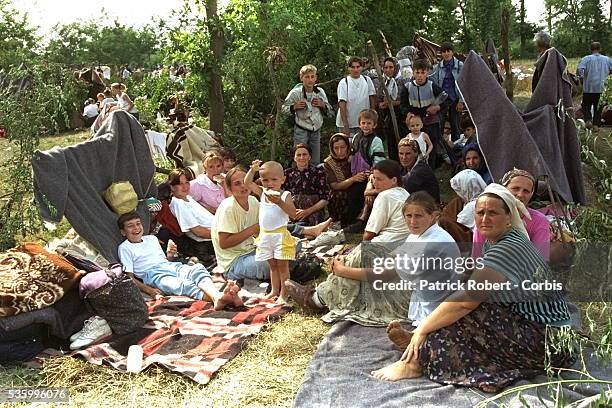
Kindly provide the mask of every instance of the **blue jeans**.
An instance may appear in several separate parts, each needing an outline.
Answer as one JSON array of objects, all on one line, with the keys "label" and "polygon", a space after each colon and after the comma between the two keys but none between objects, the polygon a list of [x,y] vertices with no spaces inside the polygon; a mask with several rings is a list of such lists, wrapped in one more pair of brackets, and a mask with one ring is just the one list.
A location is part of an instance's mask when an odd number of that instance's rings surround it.
[{"label": "blue jeans", "polygon": [[320,130],[314,131],[309,131],[301,128],[296,125],[294,128],[294,146],[298,144],[304,144],[310,147],[311,151],[311,163],[315,164],[315,165],[320,163],[320,153],[321,149],[320,144]]},{"label": "blue jeans", "polygon": [[187,265],[176,262],[168,262],[146,272],[143,278],[144,283],[162,290],[163,293],[169,295],[182,295],[201,300],[204,299],[204,293],[197,285],[207,279],[211,279],[211,275],[202,264]]}]

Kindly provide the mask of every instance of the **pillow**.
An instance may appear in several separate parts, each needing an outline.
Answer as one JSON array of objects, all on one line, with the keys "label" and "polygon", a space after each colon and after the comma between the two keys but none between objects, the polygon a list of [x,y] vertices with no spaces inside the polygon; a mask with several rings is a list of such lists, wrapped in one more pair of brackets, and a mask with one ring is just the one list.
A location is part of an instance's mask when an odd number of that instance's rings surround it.
[{"label": "pillow", "polygon": [[64,294],[78,283],[82,275],[72,264],[59,255],[47,252],[43,247],[34,243],[25,243],[0,254],[0,317],[9,316],[44,308],[53,304],[62,298]]}]

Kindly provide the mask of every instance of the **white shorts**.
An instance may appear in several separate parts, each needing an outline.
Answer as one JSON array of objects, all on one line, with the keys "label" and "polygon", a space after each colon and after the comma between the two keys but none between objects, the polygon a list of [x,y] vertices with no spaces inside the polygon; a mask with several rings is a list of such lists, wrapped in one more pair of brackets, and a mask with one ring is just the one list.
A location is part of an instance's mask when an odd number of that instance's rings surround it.
[{"label": "white shorts", "polygon": [[266,261],[270,259],[283,260],[294,260],[296,255],[297,238],[293,237],[289,232],[285,226],[284,226],[275,230],[271,231],[262,230],[256,240],[257,250],[256,248],[255,259],[257,261]]}]

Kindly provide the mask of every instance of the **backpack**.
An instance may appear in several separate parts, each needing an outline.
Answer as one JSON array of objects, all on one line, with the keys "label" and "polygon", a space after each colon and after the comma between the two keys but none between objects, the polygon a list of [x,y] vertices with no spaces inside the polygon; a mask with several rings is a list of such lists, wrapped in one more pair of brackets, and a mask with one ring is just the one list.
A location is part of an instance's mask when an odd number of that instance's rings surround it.
[{"label": "backpack", "polygon": [[290,272],[290,279],[299,283],[304,283],[319,278],[322,272],[321,262],[314,254],[308,253],[300,253],[292,265]]}]

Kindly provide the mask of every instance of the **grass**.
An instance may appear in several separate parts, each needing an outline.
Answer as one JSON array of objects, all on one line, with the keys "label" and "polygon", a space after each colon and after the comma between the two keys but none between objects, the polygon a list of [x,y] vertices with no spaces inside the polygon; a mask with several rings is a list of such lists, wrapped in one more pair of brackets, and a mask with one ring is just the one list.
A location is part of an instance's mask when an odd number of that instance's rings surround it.
[{"label": "grass", "polygon": [[[153,367],[140,374],[127,374],[106,366],[95,366],[70,357],[62,357],[49,360],[41,370],[18,367],[0,368],[0,388],[8,386],[44,386],[67,387],[71,395],[71,405],[103,407],[110,406],[184,407],[197,406],[226,407],[230,406],[279,407],[290,406],[300,385],[306,368],[316,348],[329,327],[316,316],[308,315],[298,310],[288,314],[252,339],[238,356],[229,362],[208,385],[202,386],[162,368]],[[612,305],[599,302],[578,304],[583,312],[589,310],[589,318],[585,323],[585,329],[596,339],[601,339],[608,329],[609,310]],[[85,131],[74,131],[51,137],[45,137],[40,140],[40,149],[47,149],[56,145],[67,146],[87,140],[89,134]],[[12,146],[4,139],[0,140],[0,192],[8,189],[10,182],[4,177],[6,168],[2,166],[10,160]],[[436,174],[440,183],[442,199],[448,201],[453,194],[448,182],[451,172],[443,166]],[[68,222],[61,222],[55,231],[47,231],[26,239],[46,242],[54,237],[62,236],[69,227]],[[594,142],[603,149],[609,147],[610,137],[609,130],[601,129]],[[530,95],[526,92],[516,92],[515,103],[519,108],[525,107]],[[356,235],[351,235],[348,242],[355,242],[360,238]],[[607,162],[612,158],[605,154]]]}]

